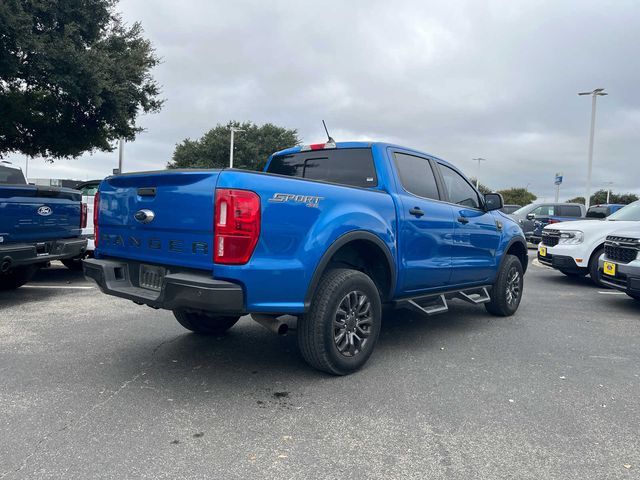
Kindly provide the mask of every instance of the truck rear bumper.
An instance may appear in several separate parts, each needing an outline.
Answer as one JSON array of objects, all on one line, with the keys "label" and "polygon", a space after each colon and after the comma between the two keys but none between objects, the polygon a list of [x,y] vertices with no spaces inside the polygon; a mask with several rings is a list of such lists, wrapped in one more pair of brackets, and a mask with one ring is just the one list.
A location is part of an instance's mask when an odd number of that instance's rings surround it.
[{"label": "truck rear bumper", "polygon": [[146,266],[138,262],[120,260],[88,259],[83,262],[85,276],[95,281],[104,293],[131,300],[136,303],[169,310],[189,310],[204,311],[216,314],[245,314],[243,289],[240,285],[211,278],[210,274],[194,270],[183,270],[175,273],[163,267],[149,266],[157,272],[162,272],[155,283],[158,287],[153,289],[140,287],[141,267]]},{"label": "truck rear bumper", "polygon": [[79,257],[85,252],[87,244],[87,240],[83,238],[73,238],[69,239],[63,239],[40,242],[8,244],[4,245],[0,244],[0,264],[5,264],[9,261],[10,267],[9,268],[46,262],[56,260]]}]

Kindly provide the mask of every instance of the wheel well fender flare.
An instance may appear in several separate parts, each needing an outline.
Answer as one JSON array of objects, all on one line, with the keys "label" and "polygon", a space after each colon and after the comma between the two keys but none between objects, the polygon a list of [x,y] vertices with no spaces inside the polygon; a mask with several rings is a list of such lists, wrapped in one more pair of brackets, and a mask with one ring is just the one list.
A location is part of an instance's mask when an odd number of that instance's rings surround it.
[{"label": "wheel well fender flare", "polygon": [[358,240],[365,240],[371,242],[380,248],[386,258],[388,267],[390,272],[390,284],[388,292],[382,292],[383,296],[382,301],[392,298],[396,286],[397,276],[394,259],[388,247],[385,242],[373,233],[365,231],[351,231],[339,237],[333,242],[322,256],[315,269],[314,273],[308,286],[304,301],[304,306],[305,312],[309,307],[316,289],[323,274],[332,258],[338,250],[349,243]]},{"label": "wheel well fender flare", "polygon": [[519,243],[524,249],[525,254],[527,258],[527,261],[523,263],[523,272],[526,272],[528,265],[528,248],[525,239],[520,237],[512,238],[504,249],[501,260],[499,265],[498,272],[501,270],[504,263],[507,255],[509,251],[514,245]]}]

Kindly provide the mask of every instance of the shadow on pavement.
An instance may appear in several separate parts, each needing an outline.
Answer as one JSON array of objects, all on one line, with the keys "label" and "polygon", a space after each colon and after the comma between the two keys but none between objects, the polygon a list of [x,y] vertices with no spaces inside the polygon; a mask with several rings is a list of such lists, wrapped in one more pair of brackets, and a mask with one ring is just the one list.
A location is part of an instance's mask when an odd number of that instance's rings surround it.
[{"label": "shadow on pavement", "polygon": [[[133,377],[143,364],[145,381],[157,384],[172,391],[178,396],[185,384],[194,385],[206,384],[214,388],[233,388],[239,391],[248,388],[260,377],[271,381],[279,379],[289,381],[334,377],[314,370],[305,363],[298,350],[296,331],[284,336],[278,336],[267,331],[249,319],[244,318],[224,336],[206,337],[180,331],[152,347],[141,338],[113,353],[115,372],[120,377]],[[393,356],[411,354],[412,349],[422,355],[430,350],[436,352],[447,338],[463,336],[482,330],[502,328],[503,320],[489,315],[482,306],[477,307],[454,303],[452,310],[448,314],[431,317],[423,317],[409,310],[398,310],[386,315],[374,355],[365,369],[374,361],[386,361]]]}]

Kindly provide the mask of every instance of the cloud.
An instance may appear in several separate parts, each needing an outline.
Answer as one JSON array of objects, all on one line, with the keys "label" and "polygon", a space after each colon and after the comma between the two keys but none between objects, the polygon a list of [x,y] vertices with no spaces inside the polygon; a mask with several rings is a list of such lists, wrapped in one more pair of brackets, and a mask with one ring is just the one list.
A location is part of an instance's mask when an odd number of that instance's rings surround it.
[{"label": "cloud", "polygon": [[[473,157],[486,157],[480,176],[482,182],[496,188],[527,185],[541,197],[552,198],[554,172],[561,171],[565,176],[562,198],[583,194],[586,177],[586,160],[590,110],[590,99],[577,96],[577,92],[605,86],[610,95],[599,99],[593,178],[594,189],[612,180],[615,190],[640,192],[640,163],[636,159],[640,141],[640,63],[636,61],[640,35],[640,12],[635,1],[619,1],[605,7],[596,1],[477,2],[419,1],[387,2],[375,0],[347,2],[253,1],[225,2],[156,0],[152,3],[127,0],[118,5],[126,22],[140,21],[164,63],[154,71],[167,101],[161,113],[140,118],[146,131],[126,147],[125,166],[127,170],[163,169],[177,143],[187,137],[196,138],[214,125],[232,119],[274,123],[299,130],[304,141],[313,142],[324,139],[320,119],[326,119],[336,140],[366,139],[392,141],[429,152],[452,161],[469,174],[477,174]],[[108,174],[117,164],[117,152],[88,155],[78,160],[57,162],[54,167],[33,161],[30,176],[93,178]]]}]

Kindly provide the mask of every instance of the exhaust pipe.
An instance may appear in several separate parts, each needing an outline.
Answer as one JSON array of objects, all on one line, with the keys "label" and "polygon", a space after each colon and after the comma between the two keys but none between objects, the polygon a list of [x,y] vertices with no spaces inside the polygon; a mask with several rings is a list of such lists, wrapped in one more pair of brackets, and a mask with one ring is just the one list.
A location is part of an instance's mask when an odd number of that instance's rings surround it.
[{"label": "exhaust pipe", "polygon": [[10,257],[5,257],[0,264],[0,273],[6,274],[11,268],[12,261]]},{"label": "exhaust pipe", "polygon": [[267,315],[259,314],[251,314],[252,319],[270,331],[275,333],[279,335],[283,335],[287,333],[289,329],[289,325],[279,317],[275,317]]}]

